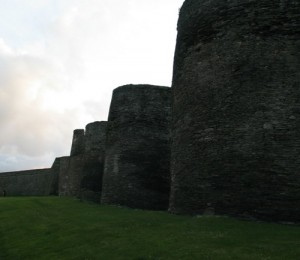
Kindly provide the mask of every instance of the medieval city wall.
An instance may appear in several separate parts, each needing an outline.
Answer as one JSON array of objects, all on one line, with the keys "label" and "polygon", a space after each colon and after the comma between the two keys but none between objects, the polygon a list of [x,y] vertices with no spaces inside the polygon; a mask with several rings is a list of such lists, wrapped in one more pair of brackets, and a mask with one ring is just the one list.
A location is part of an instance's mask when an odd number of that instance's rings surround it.
[{"label": "medieval city wall", "polygon": [[125,85],[114,90],[109,113],[107,135],[105,153],[105,166],[103,180],[102,199],[102,203],[123,205],[134,208],[151,209],[167,209],[169,201],[170,177],[169,165],[170,157],[170,136],[169,127],[171,108],[171,101],[170,88],[150,85]]},{"label": "medieval city wall", "polygon": [[73,135],[72,148],[69,156],[57,158],[61,166],[57,167],[59,174],[59,183],[58,192],[60,196],[75,196],[80,198],[97,202],[100,202],[102,186],[102,179],[104,164],[104,156],[106,132],[106,128],[107,122],[103,121],[96,121],[87,125],[85,130],[83,129],[78,129],[74,130]]},{"label": "medieval city wall", "polygon": [[0,173],[0,192],[6,191],[7,196],[19,196],[26,195],[30,196],[49,195],[73,196],[88,200],[94,201],[99,203],[101,195],[104,158],[104,152],[107,122],[103,121],[99,122],[97,121],[86,125],[86,131],[83,129],[75,129],[73,132],[73,138],[70,156],[59,157],[55,159],[51,168],[47,169]]},{"label": "medieval city wall", "polygon": [[101,198],[102,184],[102,180],[104,169],[105,143],[106,139],[107,121],[95,121],[97,122],[90,123],[86,126],[85,135],[85,139],[84,164],[83,171],[80,182],[80,198],[97,202],[99,203]]},{"label": "medieval city wall", "polygon": [[85,129],[74,130],[70,156],[56,158],[51,169],[47,169],[0,173],[0,190],[5,190],[8,196],[21,195],[48,195],[73,196],[98,202],[152,210],[166,210],[178,214],[214,214],[240,216],[267,220],[300,222],[300,100],[300,28],[300,0],[230,0],[226,1],[212,0],[186,0],[181,8],[178,24],[178,33],[175,53],[172,88],[149,85],[124,85],[114,90],[107,122],[94,122],[87,125]]},{"label": "medieval city wall", "polygon": [[300,1],[258,0],[221,1],[213,0],[186,0],[181,9],[178,24],[178,33],[174,64],[173,83],[172,87],[174,96],[173,102],[172,179],[172,191],[169,211],[176,213],[202,214],[208,212],[218,214],[226,214],[257,217],[272,220],[292,220],[299,221],[300,211],[300,116],[300,77],[299,73],[300,63],[300,20],[299,15]]},{"label": "medieval city wall", "polygon": [[57,195],[57,190],[55,184],[57,181],[57,175],[53,174],[51,168],[46,169],[41,169],[21,171],[0,173],[0,188],[1,196],[3,191],[5,191],[7,196],[38,196]]}]

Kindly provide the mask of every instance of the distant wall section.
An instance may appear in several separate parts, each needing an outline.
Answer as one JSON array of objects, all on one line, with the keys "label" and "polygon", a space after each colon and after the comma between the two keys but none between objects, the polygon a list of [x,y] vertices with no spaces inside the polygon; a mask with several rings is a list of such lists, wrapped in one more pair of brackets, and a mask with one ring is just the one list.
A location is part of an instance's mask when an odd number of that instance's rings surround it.
[{"label": "distant wall section", "polygon": [[39,196],[56,195],[57,193],[56,182],[57,184],[57,175],[54,174],[51,168],[46,169],[42,169],[21,171],[0,173],[0,189],[1,195],[4,189],[7,196]]},{"label": "distant wall section", "polygon": [[85,140],[84,163],[80,180],[80,198],[100,202],[101,195],[102,189],[102,180],[104,168],[104,164],[105,146],[106,137],[107,121],[96,121],[87,125],[85,131]]},{"label": "distant wall section", "polygon": [[60,196],[75,196],[80,198],[97,202],[100,202],[102,186],[102,181],[104,158],[106,130],[107,122],[103,121],[96,121],[87,125],[85,131],[82,129],[78,129],[74,130],[72,146],[70,156],[61,157],[56,159],[56,171],[59,177],[58,188]]}]

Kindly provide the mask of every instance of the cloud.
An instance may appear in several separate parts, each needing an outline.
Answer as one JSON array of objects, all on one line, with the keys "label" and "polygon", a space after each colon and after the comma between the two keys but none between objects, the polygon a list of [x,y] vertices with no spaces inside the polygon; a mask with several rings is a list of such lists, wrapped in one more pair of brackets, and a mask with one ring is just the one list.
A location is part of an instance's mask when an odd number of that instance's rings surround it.
[{"label": "cloud", "polygon": [[[0,142],[1,171],[23,168],[27,161],[37,161],[31,167],[37,167],[41,166],[40,161],[45,162],[45,157],[51,153],[52,157],[60,155],[66,151],[70,145],[71,128],[77,123],[81,115],[81,110],[74,108],[68,108],[58,103],[59,107],[55,107],[55,103],[49,104],[49,98],[68,98],[57,84],[63,84],[64,78],[58,79],[59,74],[51,63],[45,60],[32,56],[20,54],[5,44],[3,38],[0,42],[0,108],[1,127]],[[50,162],[48,158],[48,167]]]},{"label": "cloud", "polygon": [[0,139],[0,171],[17,170],[29,168],[49,167],[55,157],[69,154],[71,144],[73,129],[84,128],[87,123],[98,120],[106,120],[108,112],[112,90],[121,85],[131,83],[143,83],[165,85],[170,85],[172,72],[172,61],[175,44],[178,9],[184,0],[166,0],[162,1],[144,0],[88,0],[13,0],[5,3],[5,9],[0,10],[0,78],[0,116],[1,120]]}]

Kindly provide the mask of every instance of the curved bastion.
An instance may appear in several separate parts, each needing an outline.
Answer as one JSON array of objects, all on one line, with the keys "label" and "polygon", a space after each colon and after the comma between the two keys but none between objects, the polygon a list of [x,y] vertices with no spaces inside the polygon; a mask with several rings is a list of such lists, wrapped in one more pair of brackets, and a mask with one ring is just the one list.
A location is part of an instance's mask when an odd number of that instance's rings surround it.
[{"label": "curved bastion", "polygon": [[84,199],[100,202],[102,186],[102,181],[104,166],[105,143],[106,135],[107,121],[95,121],[97,122],[90,123],[86,125],[85,136],[85,142],[84,163],[80,185],[80,197]]},{"label": "curved bastion", "polygon": [[227,1],[211,0],[186,0],[180,11],[172,88],[173,94],[173,132],[171,165],[172,187],[169,211],[174,213],[209,214],[226,214],[257,217],[270,220],[300,221],[300,73],[300,1],[276,0],[231,0]]},{"label": "curved bastion", "polygon": [[169,196],[170,175],[169,162],[170,158],[169,138],[170,140],[169,125],[171,109],[170,98],[170,88],[150,85],[127,85],[114,89],[109,113],[105,154],[105,166],[103,179],[102,196],[101,202],[105,204],[115,204],[122,205],[134,208],[149,209],[167,209]]},{"label": "curved bastion", "polygon": [[75,129],[73,132],[73,136],[71,149],[70,156],[74,156],[83,154],[85,149],[84,133],[84,129]]},{"label": "curved bastion", "polygon": [[107,121],[97,121],[92,123],[87,124],[85,129],[78,129],[74,130],[73,135],[72,148],[69,156],[58,158],[54,168],[56,173],[57,171],[59,176],[58,193],[62,196],[75,196],[87,200],[98,202],[100,202],[102,186],[102,180],[104,165],[104,155]]}]

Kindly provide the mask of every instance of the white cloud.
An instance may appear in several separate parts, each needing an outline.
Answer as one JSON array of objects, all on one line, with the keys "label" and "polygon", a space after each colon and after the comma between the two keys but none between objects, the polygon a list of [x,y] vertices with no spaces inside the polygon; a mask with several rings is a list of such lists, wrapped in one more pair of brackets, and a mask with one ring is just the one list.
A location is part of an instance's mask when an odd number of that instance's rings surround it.
[{"label": "white cloud", "polygon": [[144,83],[164,85],[170,85],[171,81],[173,52],[175,46],[177,15],[183,0],[88,0],[14,0],[8,1],[0,0],[3,5],[0,11],[0,79],[0,116],[1,120],[0,139],[0,171],[19,170],[28,168],[49,167],[56,156],[68,155],[74,128],[84,128],[87,123],[97,120],[106,120],[112,91],[115,87],[130,83]]},{"label": "white cloud", "polygon": [[[0,116],[1,120],[0,149],[0,156],[2,159],[0,166],[2,171],[16,169],[21,169],[26,166],[29,160],[34,164],[28,164],[33,167],[41,165],[40,161],[45,161],[45,155],[50,156],[61,155],[67,150],[70,143],[70,127],[74,127],[80,117],[81,111],[74,109],[68,109],[63,107],[59,109],[55,106],[46,106],[49,93],[58,98],[61,94],[61,89],[52,87],[57,77],[57,72],[53,67],[51,63],[33,56],[22,55],[13,52],[11,48],[9,52],[0,52]],[[50,158],[48,158],[47,165],[51,164]],[[11,164],[8,162],[17,162]],[[57,81],[61,83],[64,81]]]}]

